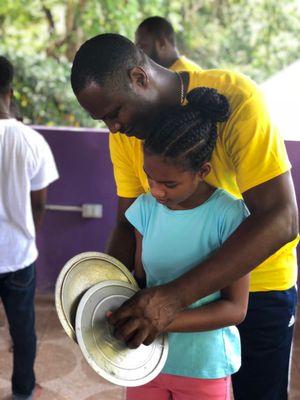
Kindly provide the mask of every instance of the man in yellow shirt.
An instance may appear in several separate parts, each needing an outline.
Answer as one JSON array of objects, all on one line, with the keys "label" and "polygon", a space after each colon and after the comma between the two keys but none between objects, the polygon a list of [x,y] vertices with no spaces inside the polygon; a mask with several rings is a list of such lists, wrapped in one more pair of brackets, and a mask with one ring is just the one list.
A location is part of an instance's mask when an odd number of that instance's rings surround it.
[{"label": "man in yellow shirt", "polygon": [[96,36],[83,44],[77,53],[72,68],[71,81],[74,93],[82,107],[95,119],[104,121],[112,133],[110,137],[110,148],[119,199],[118,222],[108,249],[109,253],[122,261],[130,268],[134,258],[134,233],[124,216],[125,211],[136,197],[148,190],[148,183],[143,169],[142,140],[149,135],[161,111],[184,102],[186,93],[201,86],[214,88],[228,99],[231,109],[231,115],[227,122],[218,125],[218,140],[211,160],[212,171],[206,179],[210,184],[223,188],[235,195],[243,198],[251,214],[230,237],[216,253],[191,271],[170,283],[141,291],[112,315],[109,320],[116,326],[115,335],[126,340],[130,347],[136,347],[142,343],[149,344],[172,320],[178,311],[199,299],[223,288],[235,280],[251,271],[251,290],[247,317],[240,327],[242,346],[242,368],[233,380],[235,400],[283,400],[287,398],[288,367],[296,302],[296,284],[297,269],[295,249],[297,242],[297,207],[290,172],[290,165],[282,139],[271,122],[261,94],[253,81],[240,74],[223,70],[214,70],[176,73],[161,67],[150,59],[127,39],[114,33]]},{"label": "man in yellow shirt", "polygon": [[140,48],[151,58],[158,64],[166,68],[168,68],[174,71],[196,71],[201,70],[200,66],[183,55],[180,55],[176,45],[176,39],[174,29],[170,22],[164,18],[158,16],[150,17],[144,20],[138,27],[135,34],[135,45]]}]

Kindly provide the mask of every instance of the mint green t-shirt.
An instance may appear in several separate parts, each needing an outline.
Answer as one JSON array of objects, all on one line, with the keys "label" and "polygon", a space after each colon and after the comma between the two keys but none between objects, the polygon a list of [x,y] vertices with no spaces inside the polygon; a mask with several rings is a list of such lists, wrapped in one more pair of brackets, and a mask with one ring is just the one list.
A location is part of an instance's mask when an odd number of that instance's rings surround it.
[{"label": "mint green t-shirt", "polygon": [[[248,210],[242,201],[233,197],[222,189],[216,189],[210,198],[204,203],[197,207],[187,210],[172,210],[157,202],[150,193],[142,194],[128,209],[125,214],[130,223],[143,235],[142,247],[142,262],[145,270],[148,287],[164,284],[175,279],[199,264],[211,255],[221,245],[249,214]],[[241,361],[239,332],[235,326],[232,326],[205,332],[175,333],[169,333],[169,352],[167,360],[162,372],[165,373],[198,378],[215,379],[231,375],[239,369]],[[217,292],[194,303],[190,307],[197,307],[220,298],[221,293]]]}]

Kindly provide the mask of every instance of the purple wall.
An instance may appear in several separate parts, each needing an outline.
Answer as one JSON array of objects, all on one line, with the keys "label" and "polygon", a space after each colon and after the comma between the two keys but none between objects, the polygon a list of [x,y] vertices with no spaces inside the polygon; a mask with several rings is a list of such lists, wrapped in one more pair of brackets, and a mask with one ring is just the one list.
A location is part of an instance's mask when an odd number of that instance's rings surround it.
[{"label": "purple wall", "polygon": [[[298,141],[285,141],[286,145],[289,156],[292,166],[292,173],[295,189],[298,206],[299,212],[299,227],[300,225],[300,140]],[[298,267],[300,264],[299,265],[300,256],[300,246],[299,244],[297,249],[298,261]],[[298,284],[300,284],[300,275],[299,273],[298,280]]]},{"label": "purple wall", "polygon": [[285,141],[290,160],[292,164],[292,174],[295,187],[296,194],[298,205],[298,207],[300,212],[300,140],[298,141]]},{"label": "purple wall", "polygon": [[[43,292],[52,290],[59,272],[67,260],[78,253],[86,251],[103,251],[108,236],[115,222],[116,208],[116,199],[115,188],[108,146],[108,136],[105,130],[57,128],[35,127],[47,140],[54,154],[60,175],[60,179],[49,187],[47,204],[51,204],[80,206],[85,203],[101,203],[103,207],[103,217],[99,219],[88,219],[82,218],[80,212],[47,211],[44,223],[37,240],[40,254],[38,261],[38,289]],[[293,167],[292,171],[299,205],[300,205],[300,141],[298,142],[287,142],[287,148]]]},{"label": "purple wall", "polygon": [[107,237],[114,224],[116,211],[116,201],[115,188],[108,146],[108,135],[102,131],[74,129],[34,127],[45,137],[53,152],[61,178],[49,186],[47,204],[80,206],[86,203],[99,203],[103,205],[103,217],[99,219],[82,218],[80,212],[53,211],[47,210],[42,228],[38,235],[39,258],[37,263],[38,277],[37,285],[40,291],[46,291],[53,288],[59,272],[67,260],[76,254],[86,251],[103,251]]}]

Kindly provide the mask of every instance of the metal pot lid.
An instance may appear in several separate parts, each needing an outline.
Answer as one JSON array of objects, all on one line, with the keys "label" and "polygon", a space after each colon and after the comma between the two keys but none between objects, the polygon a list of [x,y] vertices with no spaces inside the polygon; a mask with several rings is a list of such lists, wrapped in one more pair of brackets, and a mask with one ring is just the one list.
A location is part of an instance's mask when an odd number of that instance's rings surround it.
[{"label": "metal pot lid", "polygon": [[56,281],[55,294],[55,301],[57,313],[60,321],[66,333],[76,342],[75,327],[75,320],[77,307],[80,300],[84,293],[91,287],[97,283],[108,280],[118,280],[130,283],[137,287],[138,286],[133,276],[121,262],[106,254],[97,252],[86,252],[77,255],[69,260],[62,269]]},{"label": "metal pot lid", "polygon": [[152,380],[160,373],[167,359],[168,349],[167,334],[160,335],[150,346],[141,345],[138,349],[129,349],[124,342],[116,339],[112,333],[112,327],[108,322],[106,315],[107,311],[115,311],[125,301],[139,290],[135,287],[125,282],[115,281],[107,281],[95,285],[87,291],[81,299],[76,314],[76,334],[78,343],[86,360],[93,369],[101,376],[107,380],[115,384],[129,387],[142,385]]}]

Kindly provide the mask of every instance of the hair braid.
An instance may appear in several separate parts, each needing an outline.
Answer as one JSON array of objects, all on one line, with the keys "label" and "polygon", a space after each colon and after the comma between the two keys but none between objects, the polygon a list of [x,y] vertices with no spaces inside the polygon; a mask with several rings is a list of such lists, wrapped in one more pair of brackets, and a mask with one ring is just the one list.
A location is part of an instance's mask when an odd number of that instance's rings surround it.
[{"label": "hair braid", "polygon": [[217,138],[217,122],[226,121],[230,114],[228,101],[224,96],[218,93],[215,89],[207,88],[197,88],[190,92],[187,97],[188,103],[186,106],[177,107],[170,109],[161,115],[154,131],[147,138],[144,145],[145,151],[163,156],[180,164],[186,169],[190,169],[194,171],[199,170],[203,163],[210,160]]}]

